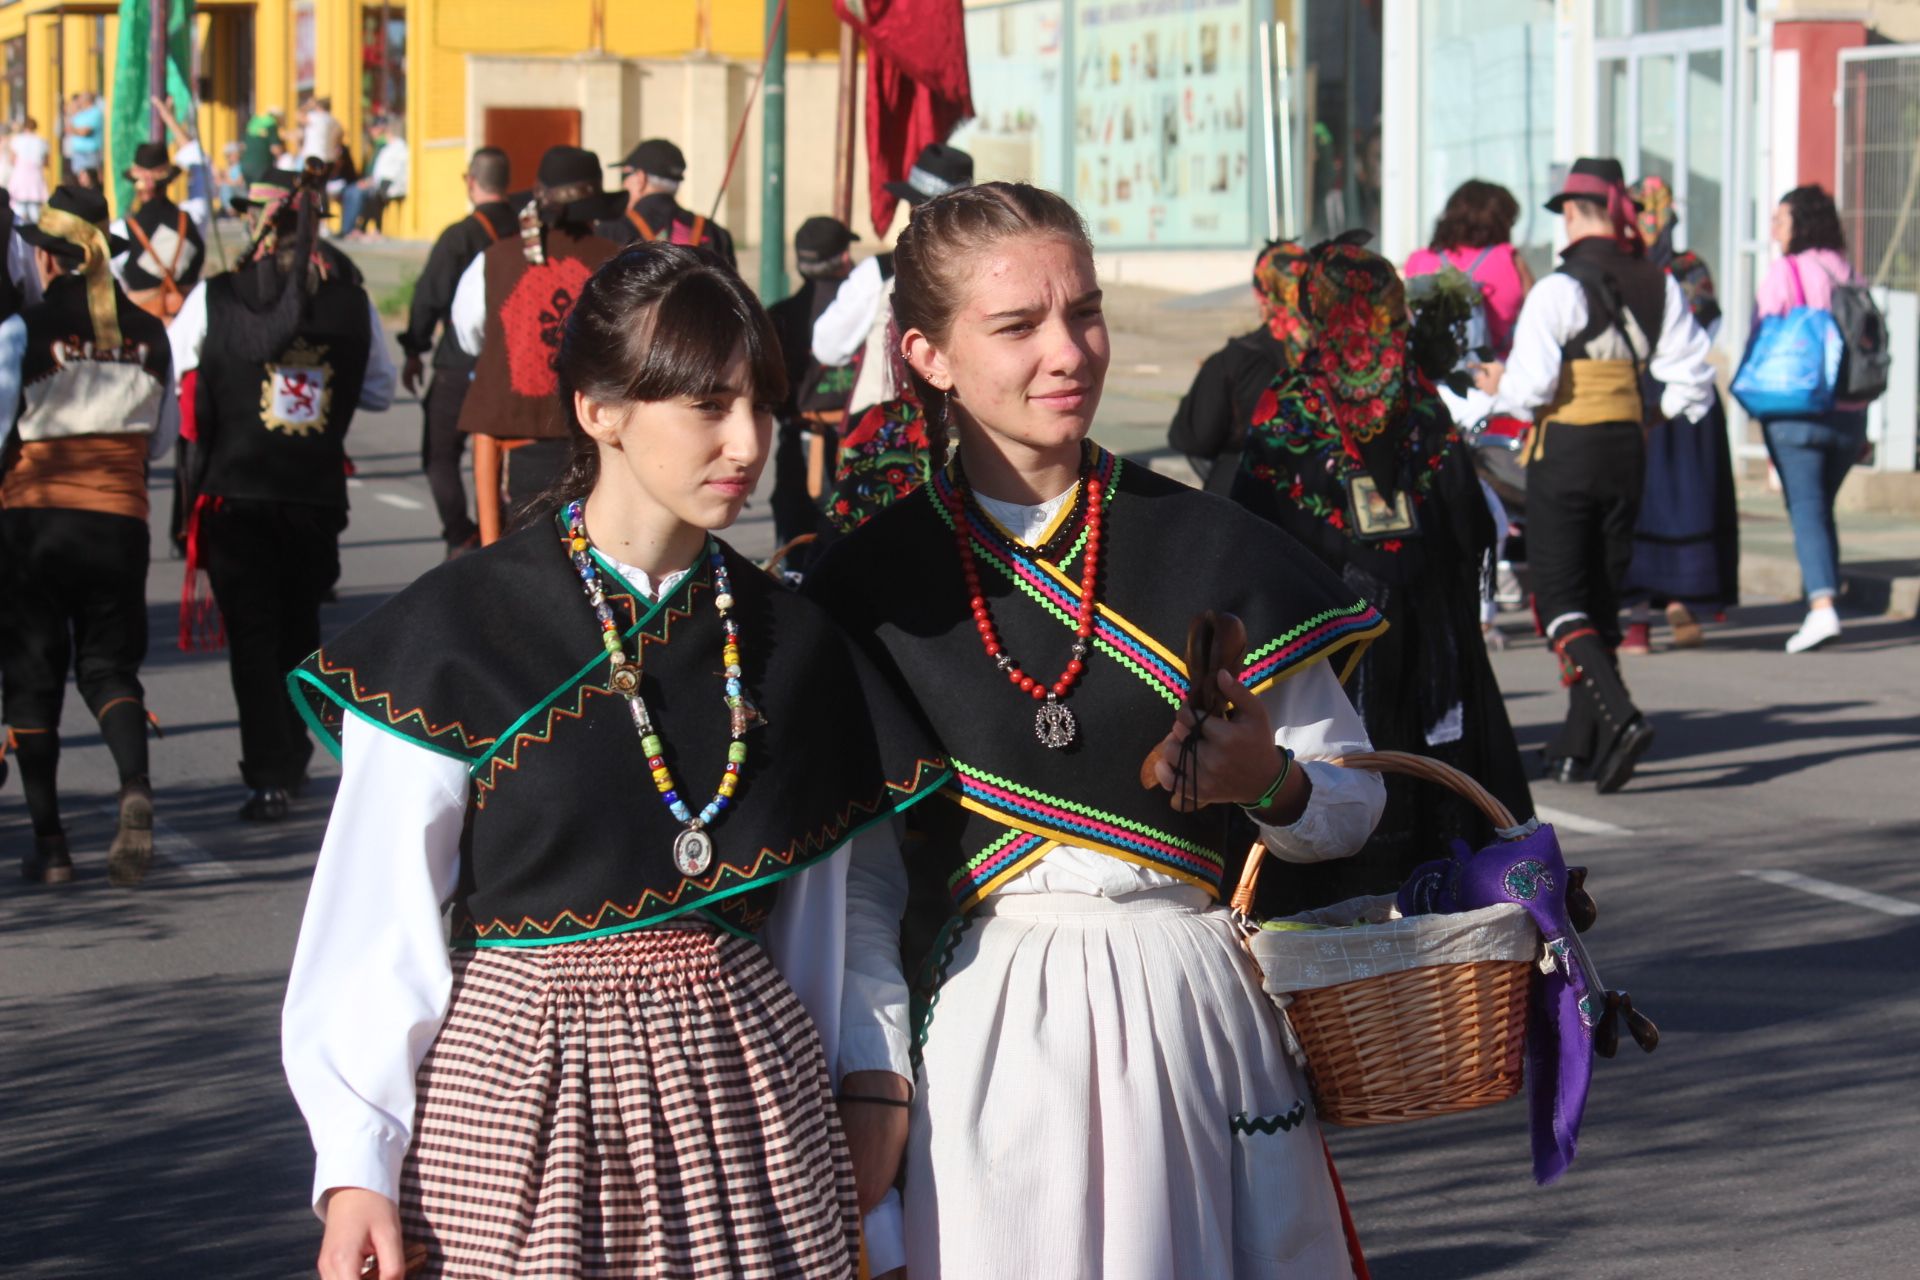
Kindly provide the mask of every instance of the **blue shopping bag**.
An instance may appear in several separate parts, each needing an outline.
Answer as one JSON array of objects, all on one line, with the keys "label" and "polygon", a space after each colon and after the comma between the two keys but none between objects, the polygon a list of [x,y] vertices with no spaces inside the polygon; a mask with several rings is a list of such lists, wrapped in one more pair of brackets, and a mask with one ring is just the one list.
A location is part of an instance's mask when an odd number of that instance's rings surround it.
[{"label": "blue shopping bag", "polygon": [[[1833,409],[1846,342],[1830,310],[1806,306],[1804,300],[1785,314],[1761,319],[1730,389],[1737,401],[1755,418],[1803,418],[1821,415]],[[1796,270],[1795,293],[1803,299]]]}]

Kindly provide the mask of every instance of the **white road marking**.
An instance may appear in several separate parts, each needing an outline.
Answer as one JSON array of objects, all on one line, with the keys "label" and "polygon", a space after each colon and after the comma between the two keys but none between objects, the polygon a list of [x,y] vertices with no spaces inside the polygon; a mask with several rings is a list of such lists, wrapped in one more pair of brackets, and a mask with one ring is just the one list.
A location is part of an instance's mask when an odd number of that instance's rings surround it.
[{"label": "white road marking", "polygon": [[1625,836],[1634,834],[1631,830],[1602,820],[1589,818],[1573,813],[1542,805],[1536,805],[1535,816],[1542,822],[1559,828],[1590,835]]},{"label": "white road marking", "polygon": [[351,476],[346,479],[346,484],[349,489],[362,489],[366,487],[366,481],[358,477]]},{"label": "white road marking", "polygon": [[[157,860],[170,864],[192,878],[213,881],[231,881],[241,878],[241,872],[178,831],[156,816],[153,825],[154,851]],[[106,807],[98,811],[111,822],[118,823],[118,808]]]},{"label": "white road marking", "polygon": [[423,510],[425,504],[416,499],[398,494],[383,492],[375,493],[375,500],[400,509],[414,511]]},{"label": "white road marking", "polygon": [[1920,917],[1920,903],[1913,902],[1820,879],[1785,870],[1748,869],[1738,873],[1744,876],[1892,916],[1904,918]]}]

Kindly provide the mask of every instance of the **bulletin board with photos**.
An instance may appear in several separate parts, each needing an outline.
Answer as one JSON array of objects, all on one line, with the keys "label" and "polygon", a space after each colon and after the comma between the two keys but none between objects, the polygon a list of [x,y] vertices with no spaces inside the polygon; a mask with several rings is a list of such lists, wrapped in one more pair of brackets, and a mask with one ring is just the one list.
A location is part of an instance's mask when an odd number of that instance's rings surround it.
[{"label": "bulletin board with photos", "polygon": [[1078,205],[1101,249],[1238,247],[1256,241],[1254,210],[1260,176],[1253,173],[1259,108],[1255,0],[1031,0],[970,9],[966,15],[969,61],[977,118],[955,134],[953,143],[975,154],[977,177],[1033,181],[1062,191]]}]

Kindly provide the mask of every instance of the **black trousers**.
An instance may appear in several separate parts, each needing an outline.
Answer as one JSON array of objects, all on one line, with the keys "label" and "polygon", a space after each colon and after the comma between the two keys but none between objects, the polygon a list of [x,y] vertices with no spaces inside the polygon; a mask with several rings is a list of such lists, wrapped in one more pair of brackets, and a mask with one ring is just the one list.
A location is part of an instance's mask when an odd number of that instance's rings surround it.
[{"label": "black trousers", "polygon": [[0,664],[6,722],[17,732],[58,732],[69,670],[87,706],[97,718],[115,704],[126,703],[139,715],[138,760],[115,759],[124,777],[146,774],[144,691],[138,675],[149,645],[145,592],[150,550],[148,522],[128,516],[59,508],[0,510]]},{"label": "black trousers", "polygon": [[471,383],[465,371],[436,369],[425,397],[422,448],[422,464],[442,526],[442,536],[449,547],[457,546],[477,535],[478,528],[471,514],[460,468],[467,438],[458,428],[461,409]]},{"label": "black trousers", "polygon": [[1619,620],[1623,584],[1631,564],[1645,474],[1645,436],[1639,423],[1622,423],[1578,426],[1548,423],[1542,454],[1527,465],[1526,502],[1528,558],[1539,619],[1565,667],[1578,669],[1581,678],[1570,686],[1568,718],[1547,749],[1549,757],[1594,760],[1607,744],[1601,741],[1601,723],[1623,724],[1635,712],[1611,654],[1621,639]]},{"label": "black trousers", "polygon": [[1644,481],[1645,445],[1642,428],[1634,423],[1577,426],[1548,423],[1542,454],[1526,467],[1526,533],[1529,565],[1538,614],[1551,642],[1576,619],[1594,629],[1610,647],[1618,643],[1622,585],[1630,565]]},{"label": "black trousers", "polygon": [[240,722],[243,779],[250,788],[295,786],[303,775],[314,747],[286,689],[285,676],[320,645],[320,602],[339,572],[339,537],[347,522],[344,508],[244,500],[222,500],[202,513],[201,540],[212,589],[223,616],[229,646],[231,678]]}]

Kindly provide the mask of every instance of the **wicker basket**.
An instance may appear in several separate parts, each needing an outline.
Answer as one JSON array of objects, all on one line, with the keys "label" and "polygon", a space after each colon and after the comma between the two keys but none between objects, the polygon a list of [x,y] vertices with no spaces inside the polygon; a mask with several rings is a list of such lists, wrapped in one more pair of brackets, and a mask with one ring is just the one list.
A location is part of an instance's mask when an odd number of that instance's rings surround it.
[{"label": "wicker basket", "polygon": [[[1302,1045],[1322,1122],[1352,1127],[1403,1122],[1496,1104],[1515,1095],[1520,1088],[1531,962],[1517,959],[1431,964],[1291,994],[1286,1014]],[[1471,801],[1503,832],[1514,827],[1513,815],[1479,784],[1438,761],[1402,752],[1355,754],[1337,762],[1345,766],[1415,776],[1446,785]],[[1264,848],[1256,842],[1233,898],[1235,910],[1245,916],[1251,909]]]}]

